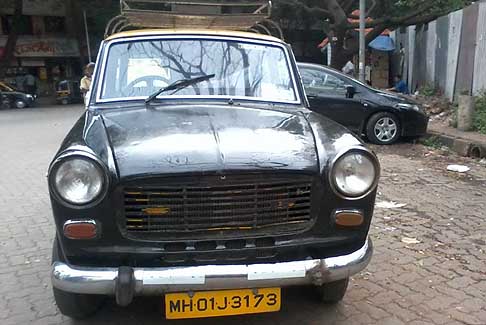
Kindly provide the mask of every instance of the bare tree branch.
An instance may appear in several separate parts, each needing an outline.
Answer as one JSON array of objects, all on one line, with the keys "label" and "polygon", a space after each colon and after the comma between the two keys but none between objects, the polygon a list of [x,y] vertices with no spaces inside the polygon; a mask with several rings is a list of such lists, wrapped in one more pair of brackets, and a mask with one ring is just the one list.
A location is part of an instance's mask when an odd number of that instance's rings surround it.
[{"label": "bare tree branch", "polygon": [[[413,18],[420,16],[427,12],[436,5],[433,3],[429,3],[424,6],[408,14],[403,16],[393,17],[384,17],[370,21],[366,23],[366,27],[369,28],[376,27],[382,25],[387,25],[392,27],[403,24],[408,21],[412,21]],[[349,23],[349,28],[359,28],[359,23],[355,22],[356,23]]]},{"label": "bare tree branch", "polygon": [[356,0],[341,0],[340,3],[341,6],[346,13],[348,13],[352,11],[354,6],[355,6],[356,2]]},{"label": "bare tree branch", "polygon": [[377,5],[377,1],[375,0],[371,0],[372,3],[371,6],[370,5],[368,9],[367,7],[366,16],[366,17],[371,16],[371,15],[375,9]]},{"label": "bare tree branch", "polygon": [[335,27],[341,26],[342,27],[346,26],[348,23],[346,14],[342,7],[339,4],[337,0],[327,0],[323,3],[327,11],[332,15],[331,20],[331,21]]},{"label": "bare tree branch", "polygon": [[[373,30],[366,34],[365,42],[368,44],[383,33],[387,28],[387,26],[383,24],[384,25],[379,25],[374,27]],[[355,41],[352,45],[348,46],[345,50],[347,54],[351,55],[355,53],[359,50],[359,43]]]},{"label": "bare tree branch", "polygon": [[294,13],[296,10],[300,10],[304,12],[304,15],[309,16],[315,17],[321,19],[330,19],[334,16],[329,11],[321,7],[313,6],[309,6],[305,3],[301,1],[297,0],[279,0],[279,6],[284,8],[284,10],[292,10]]},{"label": "bare tree branch", "polygon": [[[357,34],[354,30],[359,27],[358,16],[353,14],[353,10],[358,9],[358,0],[275,0],[278,8],[282,2],[294,7],[288,7],[279,12],[288,19],[300,22],[307,22],[311,19],[318,20],[327,19],[330,23],[330,30],[326,30],[327,36],[332,45],[332,67],[341,68],[358,50]],[[367,0],[368,6],[366,16],[372,18],[366,22],[366,26],[369,30],[366,37],[366,45],[386,30],[402,26],[408,26],[416,24],[426,23],[436,18],[471,2],[467,0],[458,0],[454,1],[446,0]],[[350,23],[350,19],[356,19]]]}]

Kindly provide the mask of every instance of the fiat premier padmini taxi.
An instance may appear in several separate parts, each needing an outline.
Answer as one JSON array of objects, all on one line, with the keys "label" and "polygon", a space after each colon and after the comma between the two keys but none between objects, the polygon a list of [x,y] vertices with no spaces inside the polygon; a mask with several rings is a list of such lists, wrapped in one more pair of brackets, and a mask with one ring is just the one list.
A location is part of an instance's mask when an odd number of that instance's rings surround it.
[{"label": "fiat premier padmini taxi", "polygon": [[66,137],[49,167],[48,182],[57,232],[53,248],[52,281],[56,303],[63,314],[76,318],[84,318],[94,313],[105,299],[115,299],[120,306],[128,306],[136,296],[151,295],[165,303],[165,316],[170,319],[206,317],[278,311],[285,299],[280,288],[295,285],[313,285],[323,303],[336,303],[342,299],[347,289],[349,277],[365,268],[372,256],[372,245],[368,237],[379,175],[379,164],[375,155],[345,128],[309,109],[295,60],[290,47],[279,39],[254,33],[201,30],[142,30],[115,34],[102,42],[85,111]]}]

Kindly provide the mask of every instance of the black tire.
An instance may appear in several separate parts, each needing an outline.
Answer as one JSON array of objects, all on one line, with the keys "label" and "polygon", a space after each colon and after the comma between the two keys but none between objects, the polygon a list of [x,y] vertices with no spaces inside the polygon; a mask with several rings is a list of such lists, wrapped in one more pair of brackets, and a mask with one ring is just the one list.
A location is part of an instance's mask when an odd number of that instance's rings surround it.
[{"label": "black tire", "polygon": [[26,108],[28,106],[26,102],[22,100],[16,100],[15,103],[15,107],[19,109]]},{"label": "black tire", "polygon": [[369,120],[366,127],[366,134],[369,141],[375,144],[384,145],[389,145],[394,143],[400,138],[401,132],[401,125],[399,120],[394,114],[386,112],[379,112],[381,113],[374,114]]},{"label": "black tire", "polygon": [[318,297],[321,302],[328,304],[336,304],[342,300],[346,292],[349,282],[349,278],[345,278],[347,279],[340,280],[333,282],[326,283],[316,288]]},{"label": "black tire", "polygon": [[[63,315],[76,319],[84,319],[96,313],[102,306],[105,300],[104,296],[97,295],[77,294],[63,291],[53,287],[53,293],[56,304]],[[59,245],[56,237],[54,241],[52,253],[52,262],[59,261],[64,261],[59,251]]]}]

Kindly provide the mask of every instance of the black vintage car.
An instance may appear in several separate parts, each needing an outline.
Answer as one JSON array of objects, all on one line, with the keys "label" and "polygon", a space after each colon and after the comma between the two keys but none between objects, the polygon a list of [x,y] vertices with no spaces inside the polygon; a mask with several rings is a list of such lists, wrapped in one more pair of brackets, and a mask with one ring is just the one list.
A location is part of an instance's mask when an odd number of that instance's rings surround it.
[{"label": "black vintage car", "polygon": [[375,89],[337,71],[321,65],[305,63],[298,63],[299,68],[310,105],[311,110],[324,115],[345,126],[360,136],[364,136],[373,143],[384,145],[395,143],[401,137],[418,137],[426,134],[429,118],[419,104],[409,98],[393,93]]},{"label": "black vintage car", "polygon": [[0,81],[0,108],[25,108],[33,105],[35,99],[35,95],[28,94],[20,91],[18,91],[11,86],[6,83]]},{"label": "black vintage car", "polygon": [[309,110],[291,48],[277,38],[250,33],[206,31],[172,31],[157,30],[124,32],[110,37],[102,43],[87,109],[66,137],[49,168],[48,183],[57,232],[53,249],[52,282],[56,303],[63,314],[77,318],[86,317],[96,311],[106,296],[113,296],[119,305],[128,306],[136,295],[164,296],[166,318],[173,319],[278,311],[281,303],[281,287],[296,285],[314,285],[324,303],[336,303],[344,297],[349,277],[365,268],[371,258],[372,245],[368,237],[379,175],[379,164],[375,155],[344,127]]}]

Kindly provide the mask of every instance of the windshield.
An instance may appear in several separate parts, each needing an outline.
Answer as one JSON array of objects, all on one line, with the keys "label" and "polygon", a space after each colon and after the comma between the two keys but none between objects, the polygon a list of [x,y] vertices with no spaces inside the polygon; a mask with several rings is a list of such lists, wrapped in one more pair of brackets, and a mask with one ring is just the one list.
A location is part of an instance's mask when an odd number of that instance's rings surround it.
[{"label": "windshield", "polygon": [[170,97],[206,97],[249,98],[285,102],[294,102],[298,101],[286,54],[284,48],[279,46],[220,39],[158,39],[117,43],[110,46],[106,62],[106,68],[100,96],[102,100],[129,98],[146,98],[160,89],[180,80],[215,74],[214,78],[191,85],[174,93],[171,91],[160,94],[157,98]]}]

